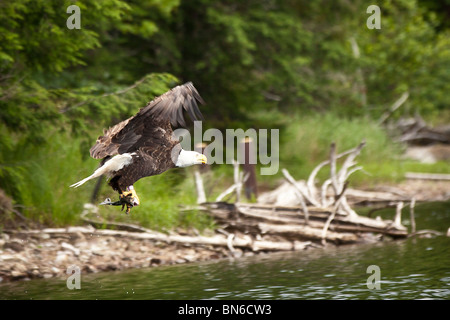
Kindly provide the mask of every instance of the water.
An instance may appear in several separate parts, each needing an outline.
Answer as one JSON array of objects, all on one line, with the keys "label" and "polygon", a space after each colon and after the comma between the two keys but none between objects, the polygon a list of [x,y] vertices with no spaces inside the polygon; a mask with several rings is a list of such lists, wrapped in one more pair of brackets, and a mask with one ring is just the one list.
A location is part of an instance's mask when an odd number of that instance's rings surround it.
[{"label": "water", "polygon": [[[0,284],[0,299],[450,299],[450,238],[442,236],[431,238],[414,238],[370,244],[335,247],[297,252],[267,254],[233,260],[223,260],[117,272],[81,275],[81,290],[69,290],[66,285],[66,278],[54,279],[44,279]],[[416,211],[418,229],[434,229],[445,233],[450,225],[450,203],[419,206]],[[366,280],[373,274],[366,271],[371,264],[380,267],[380,289],[368,289]]]}]

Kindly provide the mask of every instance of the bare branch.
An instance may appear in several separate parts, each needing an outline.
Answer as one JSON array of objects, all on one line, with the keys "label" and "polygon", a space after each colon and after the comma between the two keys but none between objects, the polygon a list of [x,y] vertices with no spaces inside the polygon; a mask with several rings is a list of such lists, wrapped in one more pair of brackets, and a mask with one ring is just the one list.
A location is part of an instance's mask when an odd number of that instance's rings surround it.
[{"label": "bare branch", "polygon": [[417,198],[413,197],[410,204],[410,211],[411,229],[411,233],[415,233],[416,232],[416,228],[415,217],[414,211],[416,199]]},{"label": "bare branch", "polygon": [[405,103],[409,96],[409,92],[404,92],[401,97],[397,100],[394,103],[387,112],[384,113],[380,118],[378,122],[378,125],[380,125],[386,121],[393,112],[394,112],[401,106]]},{"label": "bare branch", "polygon": [[331,179],[327,179],[323,184],[321,190],[321,197],[322,207],[327,207],[333,202],[329,202],[327,199],[327,192],[328,188],[331,184]]},{"label": "bare branch", "polygon": [[[362,148],[365,146],[366,142],[362,141],[348,156],[345,160],[337,176],[338,183],[340,188],[342,188],[345,181],[347,177],[347,172],[351,166],[355,164],[354,160],[359,154]],[[340,191],[336,194],[340,194],[341,189],[337,189]]]},{"label": "bare branch", "polygon": [[336,158],[335,154],[336,146],[334,142],[333,142],[330,147],[330,172],[331,184],[334,190],[335,196],[337,196],[340,192],[340,190],[337,178],[336,171]]},{"label": "bare branch", "polygon": [[404,203],[401,201],[400,200],[397,204],[396,208],[396,212],[394,220],[394,224],[397,225],[401,225],[401,215]]},{"label": "bare branch", "polygon": [[228,188],[218,196],[215,200],[217,202],[219,202],[223,200],[228,194],[233,193],[237,186],[238,185],[234,184]]},{"label": "bare branch", "polygon": [[305,224],[309,224],[309,214],[307,206],[304,200],[304,193],[299,187],[295,180],[289,173],[286,169],[282,169],[282,172],[285,177],[290,184],[294,187],[294,191],[301,205],[304,212],[305,218]]},{"label": "bare branch", "polygon": [[234,174],[234,182],[236,186],[236,202],[239,203],[240,201],[241,187],[239,183],[239,162],[233,160]]},{"label": "bare branch", "polygon": [[200,173],[197,167],[196,170],[194,172],[195,181],[197,193],[197,204],[205,203],[207,201],[204,189],[203,181]]},{"label": "bare branch", "polygon": [[343,189],[341,193],[337,196],[332,213],[330,215],[325,223],[325,224],[322,230],[322,244],[326,246],[326,238],[327,232],[332,220],[334,219],[336,214],[338,210],[342,199],[345,199],[344,194],[348,185],[348,182],[346,182],[343,187]]}]

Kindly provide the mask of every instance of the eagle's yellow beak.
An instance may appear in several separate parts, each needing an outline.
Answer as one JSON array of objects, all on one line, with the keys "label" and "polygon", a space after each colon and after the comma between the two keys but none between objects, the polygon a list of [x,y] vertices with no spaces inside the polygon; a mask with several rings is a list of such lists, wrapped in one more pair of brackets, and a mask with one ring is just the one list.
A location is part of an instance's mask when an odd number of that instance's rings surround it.
[{"label": "eagle's yellow beak", "polygon": [[207,164],[207,157],[204,155],[202,154],[198,156],[198,160],[203,164]]}]

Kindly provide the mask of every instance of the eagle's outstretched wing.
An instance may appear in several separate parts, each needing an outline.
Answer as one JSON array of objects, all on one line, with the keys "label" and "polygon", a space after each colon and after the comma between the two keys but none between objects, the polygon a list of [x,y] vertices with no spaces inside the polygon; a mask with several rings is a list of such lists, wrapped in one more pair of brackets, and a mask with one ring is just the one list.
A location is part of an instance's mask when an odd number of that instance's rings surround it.
[{"label": "eagle's outstretched wing", "polygon": [[103,136],[99,137],[95,145],[90,149],[90,153],[93,158],[98,159],[134,151],[141,147],[151,148],[152,146],[157,147],[167,146],[173,143],[171,125],[175,127],[180,126],[186,126],[183,111],[186,111],[192,121],[204,120],[196,102],[205,103],[191,82],[188,83],[178,86],[151,101],[134,116],[117,124],[106,131]]}]

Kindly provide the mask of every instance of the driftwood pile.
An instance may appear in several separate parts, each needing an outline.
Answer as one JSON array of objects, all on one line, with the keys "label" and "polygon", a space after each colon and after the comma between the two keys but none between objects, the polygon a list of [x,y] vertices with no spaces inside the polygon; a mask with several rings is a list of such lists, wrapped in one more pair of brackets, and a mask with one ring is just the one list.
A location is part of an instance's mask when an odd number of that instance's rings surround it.
[{"label": "driftwood pile", "polygon": [[413,118],[403,118],[399,120],[394,124],[390,124],[390,130],[398,132],[397,136],[396,141],[401,142],[405,142],[412,145],[427,145],[439,143],[444,144],[450,144],[450,125],[434,128],[430,127],[420,116],[417,116]]},{"label": "driftwood pile", "polygon": [[[362,141],[361,145],[337,155],[335,144],[331,145],[329,159],[322,162],[313,170],[306,181],[296,181],[286,169],[281,170],[287,182],[275,190],[259,195],[257,203],[240,203],[240,191],[247,177],[239,172],[239,165],[235,163],[234,184],[224,192],[218,196],[215,202],[204,202],[201,175],[196,173],[196,183],[199,199],[197,208],[214,217],[220,227],[219,231],[227,238],[231,248],[243,238],[251,240],[250,250],[298,250],[310,246],[321,246],[327,243],[343,244],[378,240],[384,235],[396,238],[408,236],[407,228],[401,224],[401,216],[403,205],[412,201],[412,209],[416,200],[389,193],[371,193],[347,189],[347,180],[350,175],[363,167],[356,166],[355,159],[366,143]],[[374,219],[358,215],[353,208],[356,198],[359,203],[363,201],[383,203],[383,207],[394,205],[397,209],[394,220]],[[320,186],[315,185],[317,173],[325,166],[330,166],[330,177]],[[237,202],[232,203],[222,201],[235,194]],[[337,165],[338,159],[343,159],[339,171]]]}]

